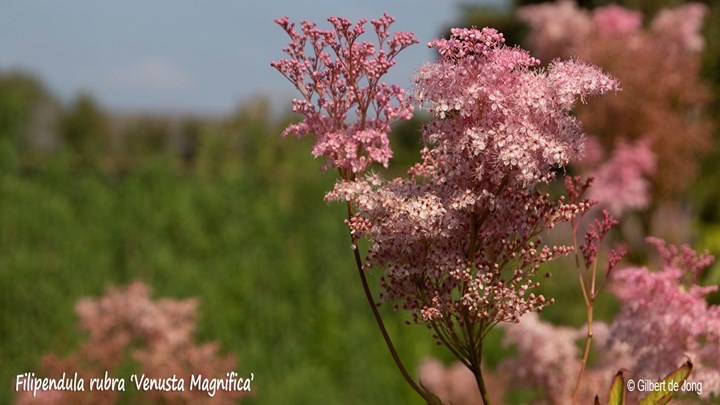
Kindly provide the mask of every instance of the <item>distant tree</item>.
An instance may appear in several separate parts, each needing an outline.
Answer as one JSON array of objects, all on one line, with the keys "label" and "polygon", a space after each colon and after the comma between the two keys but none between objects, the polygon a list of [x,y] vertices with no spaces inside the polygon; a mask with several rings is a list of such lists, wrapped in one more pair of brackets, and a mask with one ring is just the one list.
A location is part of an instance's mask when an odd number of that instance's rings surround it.
[{"label": "distant tree", "polygon": [[186,167],[190,167],[194,165],[198,152],[200,138],[205,128],[205,124],[202,120],[194,118],[187,118],[182,122],[179,143],[179,153],[182,160]]},{"label": "distant tree", "polygon": [[22,139],[30,125],[34,108],[38,103],[44,100],[50,100],[51,98],[41,82],[29,73],[18,71],[6,73],[0,73],[0,138],[5,139],[10,139],[16,145],[22,143]]},{"label": "distant tree", "polygon": [[158,116],[146,115],[145,116],[129,118],[123,127],[120,131],[119,136],[121,140],[121,150],[120,154],[121,166],[128,168],[136,165],[145,160],[168,153],[171,145],[172,132],[171,123],[167,118]]},{"label": "distant tree", "polygon": [[95,166],[99,164],[107,148],[110,134],[107,116],[94,99],[90,95],[82,93],[78,96],[63,114],[60,125],[60,132],[64,147],[72,153],[76,164],[80,166]]}]

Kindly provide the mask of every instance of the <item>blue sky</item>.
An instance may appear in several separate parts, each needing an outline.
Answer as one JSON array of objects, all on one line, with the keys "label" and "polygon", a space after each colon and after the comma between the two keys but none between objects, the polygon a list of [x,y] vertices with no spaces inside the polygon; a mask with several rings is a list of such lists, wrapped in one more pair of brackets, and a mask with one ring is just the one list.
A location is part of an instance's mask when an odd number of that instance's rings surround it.
[{"label": "blue sky", "polygon": [[268,65],[283,56],[281,50],[287,43],[286,34],[272,22],[273,18],[287,15],[293,20],[307,19],[325,22],[328,15],[336,15],[353,19],[379,17],[386,11],[398,19],[393,30],[414,31],[422,43],[405,51],[387,80],[409,87],[409,77],[417,66],[433,56],[424,45],[445,27],[458,19],[461,0],[375,0],[355,1],[229,0],[193,1],[188,0],[116,1],[78,0],[3,0],[0,4],[0,69],[21,68],[36,73],[61,100],[67,100],[80,91],[89,91],[107,108],[118,110],[186,111],[220,113],[230,112],[241,102],[265,94],[279,101],[293,96],[289,83]]}]

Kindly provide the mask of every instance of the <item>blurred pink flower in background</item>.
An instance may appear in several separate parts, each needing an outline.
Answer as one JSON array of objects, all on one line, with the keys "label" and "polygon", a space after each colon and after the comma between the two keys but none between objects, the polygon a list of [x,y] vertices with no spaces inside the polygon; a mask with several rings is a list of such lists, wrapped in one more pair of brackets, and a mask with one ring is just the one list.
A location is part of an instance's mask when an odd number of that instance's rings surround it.
[{"label": "blurred pink flower in background", "polygon": [[[591,402],[595,394],[606,394],[613,376],[620,369],[626,369],[628,378],[658,380],[679,367],[689,358],[695,366],[689,380],[703,382],[701,397],[707,399],[720,393],[720,306],[707,304],[706,295],[718,290],[717,286],[702,287],[696,284],[713,259],[707,252],[699,254],[687,245],[672,246],[657,238],[647,238],[660,254],[660,271],[652,271],[645,267],[628,267],[614,272],[612,290],[622,303],[622,309],[610,325],[595,321],[592,325],[598,357],[583,379],[580,398]],[[537,314],[531,313],[524,316],[520,324],[504,326],[505,344],[515,346],[518,352],[516,357],[504,360],[499,369],[511,375],[511,381],[520,386],[540,388],[551,404],[569,404],[576,374],[580,366],[579,349],[575,343],[585,336],[585,327],[577,329],[554,325],[540,320]]]},{"label": "blurred pink flower in background", "polygon": [[661,10],[652,22],[652,31],[670,36],[679,43],[686,49],[693,52],[701,52],[704,48],[705,42],[701,32],[701,28],[703,24],[703,20],[708,11],[708,7],[700,3],[688,3],[673,9],[665,9]]},{"label": "blurred pink flower in background", "polygon": [[[97,298],[83,298],[77,302],[76,311],[79,315],[81,328],[88,333],[88,339],[73,353],[63,358],[50,354],[42,359],[42,374],[49,378],[56,378],[64,372],[71,374],[76,371],[85,381],[85,392],[39,392],[37,397],[33,399],[32,392],[21,392],[16,399],[17,404],[51,403],[69,404],[115,403],[119,398],[119,391],[89,391],[89,378],[100,377],[107,371],[110,377],[121,377],[125,379],[125,391],[136,392],[143,402],[154,403],[234,404],[248,392],[218,390],[213,398],[201,390],[190,390],[190,376],[201,374],[203,378],[225,378],[228,372],[234,371],[236,364],[234,356],[220,354],[218,345],[214,343],[194,344],[194,336],[197,319],[197,299],[178,300],[172,299],[151,300],[149,287],[137,280],[125,288],[110,287],[104,296]],[[184,391],[137,391],[129,375],[117,374],[133,359],[139,366],[138,376],[144,373],[147,377],[164,379],[176,376],[185,380]]]},{"label": "blurred pink flower in background", "polygon": [[592,20],[595,27],[602,35],[627,34],[636,32],[640,29],[642,21],[642,15],[640,12],[627,9],[617,5],[608,5],[610,6],[599,7],[593,10],[592,15]]},{"label": "blurred pink flower in background", "polygon": [[646,208],[650,202],[651,192],[651,185],[648,179],[656,170],[656,157],[650,148],[648,140],[640,140],[632,144],[621,140],[612,152],[611,158],[591,172],[591,176],[594,177],[593,187],[589,188],[589,197],[608,209],[614,215],[619,217],[627,211]]},{"label": "blurred pink flower in background", "polygon": [[579,8],[573,0],[559,0],[555,3],[546,3],[523,7],[518,10],[518,17],[530,25],[531,33],[527,39],[529,48],[546,63],[552,59],[564,55],[569,56],[567,50],[575,46],[578,40],[586,38],[594,28],[591,14],[586,10]]},{"label": "blurred pink flower in background", "polygon": [[509,346],[515,346],[518,353],[517,357],[504,360],[500,367],[501,372],[512,373],[514,381],[536,387],[541,387],[551,403],[558,404],[570,403],[576,378],[580,368],[580,359],[581,353],[575,342],[586,335],[584,330],[554,325],[541,321],[537,314],[532,313],[524,316],[520,324],[504,326],[505,337],[503,343]]},{"label": "blurred pink flower in background", "polygon": [[[575,57],[604,68],[622,83],[622,92],[614,97],[603,98],[586,106],[580,106],[577,112],[587,131],[597,137],[606,153],[619,146],[619,139],[631,144],[645,138],[657,159],[656,170],[648,176],[651,185],[649,198],[653,201],[672,200],[683,192],[696,174],[699,157],[711,149],[713,124],[705,112],[711,99],[709,86],[702,81],[700,75],[700,52],[704,45],[701,32],[704,17],[709,8],[701,3],[689,3],[678,7],[663,9],[652,21],[649,29],[643,28],[641,13],[616,5],[599,7],[591,11],[580,8],[571,0],[557,1],[521,7],[517,15],[530,26],[528,44],[533,52],[543,56],[546,62],[559,57]],[[645,188],[638,182],[634,182],[636,189]]]},{"label": "blurred pink flower in background", "polygon": [[482,400],[481,395],[477,387],[473,373],[464,365],[460,362],[456,362],[446,368],[444,364],[439,360],[432,358],[427,358],[420,363],[419,370],[419,379],[422,384],[429,389],[445,403],[450,403],[461,405],[481,404]]},{"label": "blurred pink flower in background", "polygon": [[[457,360],[446,367],[440,360],[433,358],[425,358],[418,367],[419,378],[422,384],[438,396],[445,404],[462,405],[479,405],[483,403],[473,373],[464,365]],[[488,370],[483,370],[483,376],[487,385],[493,389],[489,394],[490,402],[496,404],[504,404],[504,396],[508,383],[508,376],[501,373],[495,373]]]},{"label": "blurred pink flower in background", "polygon": [[613,291],[622,303],[622,310],[613,323],[611,330],[611,340],[627,344],[637,360],[633,373],[646,378],[658,379],[676,368],[688,357],[696,365],[689,379],[703,382],[702,396],[706,398],[711,394],[720,395],[720,306],[708,304],[706,299],[709,294],[718,290],[718,286],[700,286],[696,284],[702,274],[712,263],[713,257],[707,253],[698,254],[687,245],[679,247],[668,245],[663,241],[655,238],[648,238],[648,242],[659,251],[661,262],[659,271],[652,271],[645,267],[632,267],[618,271],[614,277]]}]

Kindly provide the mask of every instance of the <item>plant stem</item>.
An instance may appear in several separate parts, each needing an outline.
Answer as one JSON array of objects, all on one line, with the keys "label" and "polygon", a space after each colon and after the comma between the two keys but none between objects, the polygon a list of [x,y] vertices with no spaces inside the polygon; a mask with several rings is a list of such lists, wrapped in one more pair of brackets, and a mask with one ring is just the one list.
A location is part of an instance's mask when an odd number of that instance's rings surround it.
[{"label": "plant stem", "polygon": [[587,366],[588,359],[593,337],[593,331],[592,327],[593,321],[593,307],[596,295],[597,258],[593,261],[589,291],[585,284],[586,281],[581,272],[580,265],[579,254],[577,250],[577,225],[573,219],[573,240],[575,252],[577,270],[581,287],[586,305],[587,317],[587,334],[581,366],[573,393],[572,404],[576,404],[579,391],[584,372]]},{"label": "plant stem", "polygon": [[[365,295],[374,317],[394,361],[407,383],[430,405],[442,405],[436,398],[421,387],[414,381],[403,364],[399,356],[385,327],[384,323],[372,296],[363,267],[361,258],[357,244],[357,240],[350,234],[356,264],[363,287]],[[352,204],[348,202],[348,217],[350,220],[353,216]]]},{"label": "plant stem", "polygon": [[574,391],[572,404],[577,403],[577,397],[579,393],[580,384],[587,364],[593,336],[592,324],[593,320],[593,299],[587,308],[587,313],[588,319],[586,340],[585,345],[583,357],[578,377]]},{"label": "plant stem", "polygon": [[480,391],[482,400],[484,405],[490,405],[488,393],[482,374],[481,367],[481,357],[477,358],[477,362],[473,362],[473,366],[472,371],[475,377],[477,385]]},{"label": "plant stem", "polygon": [[484,404],[486,405],[490,405],[489,397],[488,394],[482,374],[482,373],[478,368],[478,372],[479,373],[475,374],[476,380],[480,389],[482,399]]}]

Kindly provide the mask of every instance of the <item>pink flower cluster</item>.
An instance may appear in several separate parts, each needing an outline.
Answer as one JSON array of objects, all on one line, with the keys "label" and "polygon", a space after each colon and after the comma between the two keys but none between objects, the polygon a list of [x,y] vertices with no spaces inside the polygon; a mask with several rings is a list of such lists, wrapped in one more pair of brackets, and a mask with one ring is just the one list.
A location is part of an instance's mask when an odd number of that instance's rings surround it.
[{"label": "pink flower cluster", "polygon": [[[497,186],[493,193],[474,195],[469,189],[460,195],[441,195],[438,191],[453,192],[449,189],[439,190],[431,183],[416,183],[412,180],[400,179],[382,184],[376,176],[370,176],[365,180],[339,183],[327,198],[354,201],[360,212],[357,217],[349,222],[353,235],[370,237],[371,245],[366,264],[368,268],[379,267],[386,269],[382,282],[385,291],[381,297],[384,301],[400,301],[403,308],[431,323],[442,319],[445,324],[462,323],[463,314],[468,315],[488,328],[500,321],[517,321],[523,313],[540,309],[547,304],[545,297],[529,292],[539,284],[531,280],[542,263],[569,252],[569,248],[562,246],[548,247],[536,236],[557,222],[569,219],[587,206],[551,201],[547,195]],[[520,208],[524,215],[511,215]]]},{"label": "pink flower cluster", "polygon": [[704,17],[708,11],[707,6],[700,3],[688,3],[673,9],[665,9],[661,11],[652,22],[652,31],[660,33],[664,33],[680,44],[686,49],[693,52],[701,52],[704,48],[705,42],[701,32]]},{"label": "pink flower cluster", "polygon": [[[118,391],[90,391],[87,380],[92,377],[103,377],[107,370],[111,377],[118,377],[118,368],[131,358],[139,364],[140,372],[151,378],[169,378],[174,375],[185,380],[185,391],[137,391],[144,403],[162,403],[233,404],[246,393],[237,391],[217,391],[212,398],[202,391],[189,389],[191,373],[209,378],[225,378],[227,372],[233,371],[236,363],[232,355],[221,356],[217,343],[195,344],[193,336],[195,331],[197,304],[197,299],[179,300],[167,299],[151,300],[149,287],[138,280],[125,288],[109,288],[105,296],[98,298],[82,298],[76,305],[76,311],[80,317],[80,327],[88,333],[88,340],[74,353],[64,358],[49,354],[43,360],[43,370],[46,375],[54,378],[70,370],[77,371],[86,381],[85,392],[45,392],[33,399],[32,394],[17,397],[17,403],[75,403],[79,404],[104,403],[115,403],[119,400]],[[126,391],[131,383],[126,375]]]},{"label": "pink flower cluster", "polygon": [[587,202],[566,203],[535,191],[536,184],[553,178],[553,168],[563,165],[582,150],[583,135],[579,123],[569,114],[576,99],[616,89],[618,84],[596,68],[574,61],[556,62],[547,70],[532,70],[538,61],[521,49],[504,47],[502,35],[493,29],[454,29],[450,38],[431,42],[440,52],[439,60],[420,69],[415,77],[415,98],[434,114],[434,118],[424,129],[423,134],[427,147],[422,150],[422,162],[411,168],[409,177],[384,182],[376,175],[338,183],[327,199],[352,201],[358,209],[357,217],[348,221],[354,235],[369,237],[370,245],[366,266],[384,268],[382,299],[412,312],[415,321],[422,321],[435,330],[437,339],[470,364],[485,333],[498,322],[517,322],[524,313],[540,310],[552,301],[532,291],[539,286],[536,276],[540,265],[570,251],[568,246],[546,246],[538,236],[558,223],[567,221],[590,207]]},{"label": "pink flower cluster", "polygon": [[[371,163],[376,162],[387,166],[392,154],[387,136],[391,124],[398,119],[410,119],[414,108],[405,99],[404,89],[383,83],[379,80],[395,63],[395,57],[405,48],[418,42],[412,33],[400,32],[392,35],[387,31],[395,19],[386,14],[382,18],[371,21],[377,38],[376,43],[358,40],[365,31],[366,20],[360,20],[354,25],[346,19],[335,17],[328,18],[334,30],[321,30],[313,23],[301,21],[301,33],[297,32],[287,17],[275,20],[290,36],[292,42],[283,50],[290,58],[271,63],[274,67],[290,81],[300,93],[303,98],[293,100],[293,111],[304,115],[302,123],[289,125],[283,135],[293,134],[299,137],[312,134],[316,137],[313,152],[314,157],[324,156],[327,160],[325,167],[339,168],[347,179],[366,169]],[[357,115],[358,121],[350,120],[349,113]]]},{"label": "pink flower cluster", "polygon": [[460,405],[472,405],[483,404],[481,395],[476,385],[474,376],[468,368],[460,362],[456,362],[447,368],[441,361],[433,358],[429,358],[422,361],[419,367],[419,378],[423,385],[429,389],[445,403]]},{"label": "pink flower cluster", "polygon": [[[517,356],[503,360],[499,366],[498,372],[507,374],[515,387],[536,388],[540,389],[543,397],[548,403],[560,405],[571,405],[574,386],[580,366],[580,351],[577,343],[586,337],[586,325],[577,329],[553,324],[541,320],[537,314],[531,313],[524,316],[520,324],[507,324],[503,329],[505,333],[503,344],[515,347]],[[586,368],[577,403],[592,403],[595,395],[599,395],[602,400],[606,400],[612,378],[619,369],[632,367],[634,360],[628,347],[621,344],[609,345],[610,327],[605,323],[595,321],[593,325],[593,338],[600,349],[598,358],[591,367]]]},{"label": "pink flower cluster", "polygon": [[[558,0],[557,1],[521,7],[518,16],[531,26],[530,44],[533,49],[553,51],[545,55],[556,55],[579,49],[583,42],[594,37],[621,37],[642,32],[642,13],[613,4],[596,8],[590,11],[579,8],[574,0]],[[707,7],[700,3],[688,3],[681,6],[663,9],[652,22],[651,27],[652,32],[671,40],[668,46],[680,46],[687,50],[694,52],[701,51],[705,45],[700,31]]]},{"label": "pink flower cluster", "polygon": [[516,347],[518,354],[515,358],[505,360],[500,367],[501,372],[510,372],[513,376],[512,381],[524,382],[527,386],[542,387],[550,403],[557,404],[563,404],[568,403],[572,396],[573,385],[580,367],[580,351],[576,343],[584,334],[585,330],[553,325],[542,321],[537,314],[532,313],[524,316],[522,322],[516,325],[509,325],[504,328],[505,336],[503,341],[505,345]]},{"label": "pink flower cluster", "polygon": [[651,186],[648,177],[654,173],[656,168],[656,157],[647,140],[641,140],[631,144],[621,140],[614,150],[610,159],[600,166],[593,172],[594,182],[589,192],[589,197],[610,210],[614,215],[619,216],[629,210],[646,208],[650,202]]},{"label": "pink flower cluster", "polygon": [[[655,155],[657,162],[653,171],[644,174],[652,185],[651,196],[657,200],[673,198],[685,189],[696,172],[698,157],[708,150],[712,139],[712,124],[704,112],[711,99],[711,93],[700,77],[700,52],[704,45],[701,29],[707,6],[697,3],[690,3],[660,11],[647,28],[643,28],[641,13],[615,5],[595,8],[591,11],[579,8],[573,0],[561,0],[522,7],[517,15],[531,27],[528,38],[530,49],[545,60],[573,56],[602,67],[619,79],[623,85],[623,92],[615,97],[604,98],[596,103],[578,109],[577,114],[588,132],[596,135],[606,152],[618,147],[622,150],[620,140],[639,148],[645,142]],[[633,175],[632,188],[627,194],[616,193],[617,206],[610,209],[615,213],[647,204],[647,197],[643,197],[647,183]],[[603,197],[608,197],[618,189],[603,191]],[[650,166],[650,158],[643,152],[646,167]],[[606,181],[597,181],[598,189],[602,189]],[[612,176],[611,169],[607,166],[605,175]],[[639,68],[638,61],[642,61],[643,68]],[[621,201],[628,195],[630,200]]]},{"label": "pink flower cluster", "polygon": [[661,257],[661,271],[651,271],[646,267],[627,268],[616,273],[614,291],[624,307],[612,325],[611,336],[614,341],[628,345],[637,360],[633,372],[640,376],[656,379],[667,374],[689,357],[695,366],[690,380],[703,381],[703,396],[720,395],[720,306],[707,304],[707,295],[718,290],[717,286],[704,287],[697,285],[702,272],[712,263],[713,259],[707,252],[699,255],[686,245],[679,248],[670,246],[655,238],[648,238],[648,242],[655,246]]},{"label": "pink flower cluster", "polygon": [[595,67],[575,61],[555,61],[545,70],[530,70],[540,62],[521,49],[502,46],[503,38],[495,29],[486,28],[482,30],[454,29],[450,39],[436,40],[429,45],[437,48],[441,55],[437,62],[420,68],[414,79],[416,100],[437,117],[424,131],[424,142],[435,147],[429,155],[432,160],[444,159],[443,172],[436,174],[444,177],[448,183],[484,182],[485,178],[498,185],[507,176],[509,181],[519,181],[529,186],[552,177],[551,168],[567,164],[570,157],[579,154],[582,149],[583,137],[580,125],[569,113],[577,99],[617,89],[617,83]]},{"label": "pink flower cluster", "polygon": [[[592,267],[596,265],[598,259],[599,247],[612,228],[620,222],[611,216],[607,210],[602,210],[603,219],[596,219],[589,224],[584,238],[584,243],[580,248],[583,258],[585,269],[589,271]],[[621,246],[615,249],[611,249],[609,253],[607,272],[608,275],[622,259],[626,253],[623,246]]]},{"label": "pink flower cluster", "polygon": [[605,36],[620,35],[636,32],[641,28],[642,20],[642,13],[627,9],[615,4],[597,8],[592,14],[592,21],[594,26],[600,34]]},{"label": "pink flower cluster", "polygon": [[[656,381],[679,367],[689,357],[694,365],[690,380],[703,382],[702,396],[706,399],[720,394],[720,307],[706,302],[708,294],[717,290],[717,286],[703,287],[697,285],[704,270],[712,263],[713,259],[708,253],[698,254],[687,245],[676,247],[655,238],[647,238],[648,242],[658,250],[661,262],[661,271],[654,272],[645,267],[632,267],[619,270],[614,275],[613,291],[622,303],[622,310],[609,326],[601,322],[593,322],[593,334],[599,357],[586,371],[580,393],[580,403],[591,401],[595,394],[606,393],[613,375],[620,369],[626,369],[630,378]],[[504,344],[515,346],[518,352],[517,357],[502,361],[499,371],[510,373],[513,380],[530,387],[540,388],[550,403],[561,404],[570,403],[575,376],[580,366],[576,342],[585,336],[585,327],[576,329],[553,325],[539,320],[537,314],[524,315],[521,324],[505,326]]]}]

